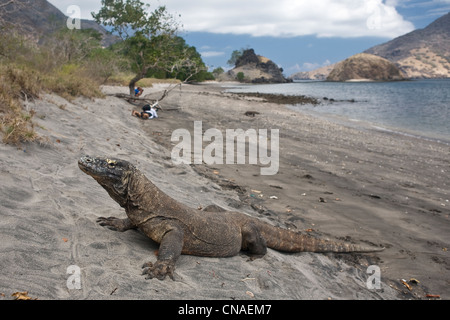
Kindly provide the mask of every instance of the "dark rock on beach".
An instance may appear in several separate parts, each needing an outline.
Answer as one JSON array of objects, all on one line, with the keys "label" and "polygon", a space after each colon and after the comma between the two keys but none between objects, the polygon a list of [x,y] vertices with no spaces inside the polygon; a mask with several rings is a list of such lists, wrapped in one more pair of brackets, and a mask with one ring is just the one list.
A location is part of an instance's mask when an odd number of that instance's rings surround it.
[{"label": "dark rock on beach", "polygon": [[251,97],[261,98],[265,102],[281,104],[288,105],[295,105],[302,104],[300,105],[309,104],[316,105],[320,102],[315,98],[302,95],[292,95],[274,94],[270,94],[255,92],[257,93],[239,93],[236,95]]}]

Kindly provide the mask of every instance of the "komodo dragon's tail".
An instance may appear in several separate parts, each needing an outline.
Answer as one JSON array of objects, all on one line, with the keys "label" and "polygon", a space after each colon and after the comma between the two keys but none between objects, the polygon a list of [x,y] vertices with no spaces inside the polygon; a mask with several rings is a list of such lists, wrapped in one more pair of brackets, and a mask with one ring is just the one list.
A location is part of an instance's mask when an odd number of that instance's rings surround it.
[{"label": "komodo dragon's tail", "polygon": [[318,252],[322,253],[329,252],[341,253],[358,252],[376,252],[384,250],[384,248],[370,247],[366,247],[353,244],[316,238],[312,236],[302,234],[285,229],[275,227],[265,223],[261,223],[259,227],[261,233],[266,242],[267,247],[280,251],[289,252]]}]

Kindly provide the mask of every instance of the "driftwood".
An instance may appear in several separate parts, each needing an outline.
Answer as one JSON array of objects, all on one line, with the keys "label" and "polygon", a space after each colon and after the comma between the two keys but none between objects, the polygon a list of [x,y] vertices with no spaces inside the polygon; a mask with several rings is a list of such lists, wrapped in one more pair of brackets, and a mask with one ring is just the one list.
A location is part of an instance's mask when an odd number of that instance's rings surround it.
[{"label": "driftwood", "polygon": [[159,109],[168,111],[173,110],[177,110],[180,108],[165,108],[163,109],[158,103],[168,96],[169,93],[179,85],[180,85],[181,88],[181,83],[180,83],[164,91],[162,95],[159,99],[152,99],[144,97],[138,97],[132,96],[128,94],[118,93],[112,94],[108,94],[109,96],[113,96],[124,99],[131,104],[137,106],[142,105],[138,102],[141,101],[152,105],[157,104]]},{"label": "driftwood", "polygon": [[153,104],[158,100],[146,98],[144,97],[138,97],[132,96],[128,94],[118,93],[114,93],[116,94],[109,94],[107,95],[112,96],[124,99],[128,102],[134,105],[137,105],[136,102],[142,101],[146,103]]}]

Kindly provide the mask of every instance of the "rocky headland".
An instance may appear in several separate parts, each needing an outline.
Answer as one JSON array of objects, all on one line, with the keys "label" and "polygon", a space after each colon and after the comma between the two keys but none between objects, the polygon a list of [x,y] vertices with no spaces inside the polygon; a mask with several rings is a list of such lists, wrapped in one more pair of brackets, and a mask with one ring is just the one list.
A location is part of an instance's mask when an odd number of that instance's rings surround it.
[{"label": "rocky headland", "polygon": [[242,82],[253,83],[285,83],[293,81],[284,77],[282,68],[269,59],[265,57],[256,54],[253,48],[244,51],[241,57],[237,60],[234,68],[226,73],[227,79],[225,80],[234,80],[238,79],[240,73],[243,75]]},{"label": "rocky headland", "polygon": [[341,62],[337,63],[328,76],[326,81],[391,81],[406,80],[403,74],[395,64],[383,58],[371,54],[361,53],[362,54],[357,54]]}]

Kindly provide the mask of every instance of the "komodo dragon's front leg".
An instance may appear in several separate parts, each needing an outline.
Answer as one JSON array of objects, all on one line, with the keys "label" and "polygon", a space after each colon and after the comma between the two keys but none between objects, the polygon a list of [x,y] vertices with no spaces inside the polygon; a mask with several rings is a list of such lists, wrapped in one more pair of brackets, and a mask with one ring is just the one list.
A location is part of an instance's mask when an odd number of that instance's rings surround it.
[{"label": "komodo dragon's front leg", "polygon": [[174,281],[174,277],[173,273],[175,269],[175,264],[182,252],[184,241],[184,230],[176,223],[166,222],[155,224],[154,220],[148,227],[144,225],[141,229],[155,241],[159,242],[160,244],[157,261],[155,263],[149,262],[145,263],[142,268],[144,269],[142,274],[147,274],[147,279],[156,278],[163,281],[167,275]]},{"label": "komodo dragon's front leg", "polygon": [[[143,274],[147,274],[147,279],[156,278],[162,281],[168,275],[173,281],[174,279],[173,272],[175,268],[175,264],[182,252],[184,237],[184,233],[177,223],[156,219],[152,219],[140,226],[142,230],[155,241],[160,243],[158,258],[155,263],[148,262],[143,265]],[[98,217],[97,222],[102,226],[104,226],[112,230],[123,232],[131,229],[135,229],[138,227],[128,218],[121,219],[113,217]]]}]

